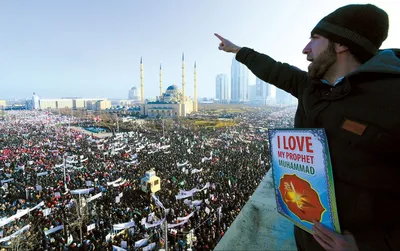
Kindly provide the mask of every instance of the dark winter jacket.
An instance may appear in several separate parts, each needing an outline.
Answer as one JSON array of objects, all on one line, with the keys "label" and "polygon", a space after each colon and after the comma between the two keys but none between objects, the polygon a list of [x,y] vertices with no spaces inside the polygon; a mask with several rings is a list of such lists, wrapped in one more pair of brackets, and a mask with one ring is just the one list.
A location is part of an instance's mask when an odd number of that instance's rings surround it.
[{"label": "dark winter jacket", "polygon": [[[360,250],[400,250],[400,189],[400,57],[400,50],[384,50],[363,65],[356,71],[346,76],[338,84],[333,87],[318,80],[310,79],[307,73],[287,64],[278,62],[268,56],[257,52],[249,48],[244,47],[236,54],[236,59],[247,66],[255,75],[264,81],[288,92],[298,99],[298,106],[295,118],[295,128],[324,128],[327,135],[333,169],[335,188],[339,219],[341,229],[350,231],[355,237]],[[323,250],[311,235],[300,229],[295,229],[296,243],[306,250]]]}]

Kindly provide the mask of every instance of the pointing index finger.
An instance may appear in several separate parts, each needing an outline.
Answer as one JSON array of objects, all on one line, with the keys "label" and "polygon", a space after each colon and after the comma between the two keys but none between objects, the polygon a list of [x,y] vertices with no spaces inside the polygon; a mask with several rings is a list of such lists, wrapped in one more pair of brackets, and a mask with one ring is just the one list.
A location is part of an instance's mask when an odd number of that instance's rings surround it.
[{"label": "pointing index finger", "polygon": [[213,34],[222,41],[226,41],[225,40],[223,37],[216,33]]}]

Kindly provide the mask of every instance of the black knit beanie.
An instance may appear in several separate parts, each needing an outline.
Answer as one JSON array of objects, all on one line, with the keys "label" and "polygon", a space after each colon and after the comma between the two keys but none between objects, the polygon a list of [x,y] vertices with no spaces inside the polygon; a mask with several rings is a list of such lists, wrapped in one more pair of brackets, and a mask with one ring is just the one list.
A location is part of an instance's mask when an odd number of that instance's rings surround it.
[{"label": "black knit beanie", "polygon": [[385,39],[388,37],[389,19],[387,13],[383,10],[373,5],[369,4],[362,5],[360,4],[354,4],[352,5],[347,5],[339,8],[322,19],[311,32],[311,35],[317,34],[325,37],[334,42],[347,46],[352,54],[360,61],[363,63],[367,61],[375,55]]}]

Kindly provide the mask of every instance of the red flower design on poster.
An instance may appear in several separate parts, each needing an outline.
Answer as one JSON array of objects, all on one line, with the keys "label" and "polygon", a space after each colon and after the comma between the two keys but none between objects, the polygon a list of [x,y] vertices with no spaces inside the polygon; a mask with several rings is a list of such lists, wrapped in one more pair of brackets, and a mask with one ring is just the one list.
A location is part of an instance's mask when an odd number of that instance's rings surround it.
[{"label": "red flower design on poster", "polygon": [[326,211],[322,205],[318,194],[311,186],[307,181],[300,178],[294,174],[291,175],[285,174],[280,180],[279,190],[283,199],[289,210],[300,218],[301,220],[310,222],[311,223],[315,220],[320,222],[322,218],[322,214]]}]

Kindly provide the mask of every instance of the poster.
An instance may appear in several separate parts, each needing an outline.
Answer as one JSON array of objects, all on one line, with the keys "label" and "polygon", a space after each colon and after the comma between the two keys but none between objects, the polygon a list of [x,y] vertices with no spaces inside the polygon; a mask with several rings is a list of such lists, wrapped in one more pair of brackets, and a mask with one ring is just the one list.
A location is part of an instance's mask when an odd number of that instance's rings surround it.
[{"label": "poster", "polygon": [[306,231],[312,233],[313,220],[317,220],[330,229],[340,234],[340,231],[336,203],[331,161],[326,135],[324,129],[271,129],[269,132],[270,148],[272,167],[272,174],[274,185],[278,212],[289,219],[296,225]]},{"label": "poster", "polygon": [[93,224],[87,225],[87,232],[91,231],[91,230],[95,229],[95,223],[91,223]]}]

